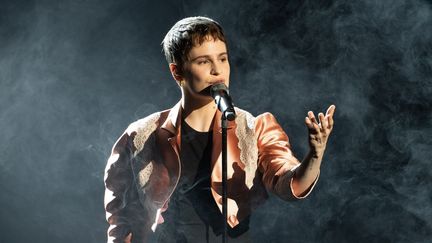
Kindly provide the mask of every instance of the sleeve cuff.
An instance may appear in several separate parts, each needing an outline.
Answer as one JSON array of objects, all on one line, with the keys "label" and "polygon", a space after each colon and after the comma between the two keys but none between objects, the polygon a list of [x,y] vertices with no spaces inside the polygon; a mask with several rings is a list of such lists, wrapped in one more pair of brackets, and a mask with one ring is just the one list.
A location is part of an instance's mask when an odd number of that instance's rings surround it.
[{"label": "sleeve cuff", "polygon": [[[307,197],[312,191],[315,186],[316,185],[320,175],[320,171],[319,171],[317,176],[311,185],[306,191],[299,195],[296,195],[294,192],[292,183],[293,183],[294,176],[291,177],[290,182],[290,187],[291,193],[293,197],[293,198],[298,199],[303,199]],[[295,171],[298,167],[297,165],[292,171],[295,173]]]}]

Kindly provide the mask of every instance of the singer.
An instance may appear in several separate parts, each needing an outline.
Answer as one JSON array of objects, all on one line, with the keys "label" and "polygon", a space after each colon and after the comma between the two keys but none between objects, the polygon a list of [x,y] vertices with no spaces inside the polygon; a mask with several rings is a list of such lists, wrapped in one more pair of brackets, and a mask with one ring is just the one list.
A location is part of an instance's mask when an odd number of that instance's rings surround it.
[{"label": "singer", "polygon": [[[152,114],[129,125],[114,145],[105,170],[105,207],[108,224],[108,242],[221,242],[223,228],[221,185],[222,178],[221,163],[221,113],[209,91],[218,84],[229,87],[230,79],[229,53],[224,33],[220,25],[212,19],[204,17],[190,17],[178,21],[167,33],[162,43],[171,74],[181,91],[181,100],[170,109]],[[335,106],[331,104],[325,115],[320,112],[317,119],[310,110],[305,118],[305,125],[308,131],[310,150],[301,163],[294,156],[287,136],[272,114],[265,113],[255,117],[247,111],[234,107],[236,118],[228,122],[227,147],[228,179],[228,242],[252,242],[249,233],[249,214],[272,193],[287,201],[305,198],[312,190],[317,182],[324,152],[334,123],[333,118]],[[229,96],[226,101],[228,108],[231,104]]]}]

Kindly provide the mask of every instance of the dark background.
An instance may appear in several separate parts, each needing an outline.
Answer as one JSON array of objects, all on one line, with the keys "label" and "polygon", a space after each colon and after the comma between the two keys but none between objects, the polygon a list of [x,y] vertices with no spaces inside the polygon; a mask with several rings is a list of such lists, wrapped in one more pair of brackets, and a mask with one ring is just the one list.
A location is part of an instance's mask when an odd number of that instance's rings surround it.
[{"label": "dark background", "polygon": [[273,112],[289,136],[295,153],[301,160],[307,151],[307,131],[303,122],[308,110],[324,112],[331,103],[336,104],[335,127],[326,152],[318,185],[310,197],[302,201],[286,203],[274,196],[253,215],[251,228],[257,242],[430,242],[432,238],[432,22],[432,3],[427,1],[376,0],[342,1],[232,1],[150,1],[126,0],[0,1],[0,242],[105,242],[107,228],[103,206],[103,170],[112,145],[129,123],[153,112],[171,107],[180,97],[180,91],[170,76],[159,44],[175,21],[187,16],[204,15],[214,18],[223,25],[229,40],[231,71],[231,93],[236,105],[256,115],[266,111]]}]

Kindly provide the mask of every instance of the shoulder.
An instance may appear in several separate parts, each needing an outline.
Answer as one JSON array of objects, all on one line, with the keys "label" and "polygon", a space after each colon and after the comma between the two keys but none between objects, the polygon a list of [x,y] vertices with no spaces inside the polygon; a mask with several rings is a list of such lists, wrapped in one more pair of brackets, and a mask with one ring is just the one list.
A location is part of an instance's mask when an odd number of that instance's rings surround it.
[{"label": "shoulder", "polygon": [[130,123],[125,132],[129,137],[131,142],[133,143],[134,151],[139,152],[143,149],[144,145],[150,137],[158,128],[163,123],[167,116],[170,110],[166,110],[162,111],[159,111],[151,114],[145,117]]},{"label": "shoulder", "polygon": [[135,121],[130,124],[129,125],[126,130],[126,131],[128,134],[132,134],[133,132],[137,132],[144,129],[148,129],[150,127],[157,125],[161,116],[163,112],[156,112],[154,113],[149,115],[145,117]]},{"label": "shoulder", "polygon": [[273,114],[269,112],[264,112],[266,113],[263,113],[259,115],[258,115],[256,119],[261,122],[277,122],[276,119],[276,118]]},{"label": "shoulder", "polygon": [[245,123],[248,127],[252,129],[256,128],[257,125],[267,122],[272,122],[270,123],[276,122],[276,118],[275,117],[272,113],[268,112],[263,113],[256,116],[253,115],[249,112],[240,108],[236,107],[235,106],[235,110],[237,115],[236,122],[239,123]]}]

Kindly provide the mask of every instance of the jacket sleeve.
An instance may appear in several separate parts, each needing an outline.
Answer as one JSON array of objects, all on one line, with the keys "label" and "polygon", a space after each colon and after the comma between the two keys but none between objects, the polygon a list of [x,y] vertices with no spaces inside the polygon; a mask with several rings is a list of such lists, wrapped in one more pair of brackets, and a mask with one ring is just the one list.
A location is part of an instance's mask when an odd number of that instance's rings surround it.
[{"label": "jacket sleeve", "polygon": [[117,141],[114,145],[106,166],[104,179],[105,183],[105,193],[104,202],[106,214],[106,218],[109,224],[107,235],[108,237],[108,242],[124,242],[125,239],[132,230],[132,226],[128,214],[128,209],[130,206],[130,201],[128,200],[134,188],[133,181],[133,175],[130,163],[132,153],[129,135],[125,132]]},{"label": "jacket sleeve", "polygon": [[304,198],[310,194],[318,179],[318,176],[310,187],[307,192],[301,195],[294,195],[292,187],[292,180],[296,170],[300,164],[300,162],[292,153],[288,137],[271,113],[264,113],[256,118],[255,125],[255,131],[257,135],[258,157],[258,168],[263,175],[262,180],[267,190],[275,194],[284,200],[292,200]]}]

